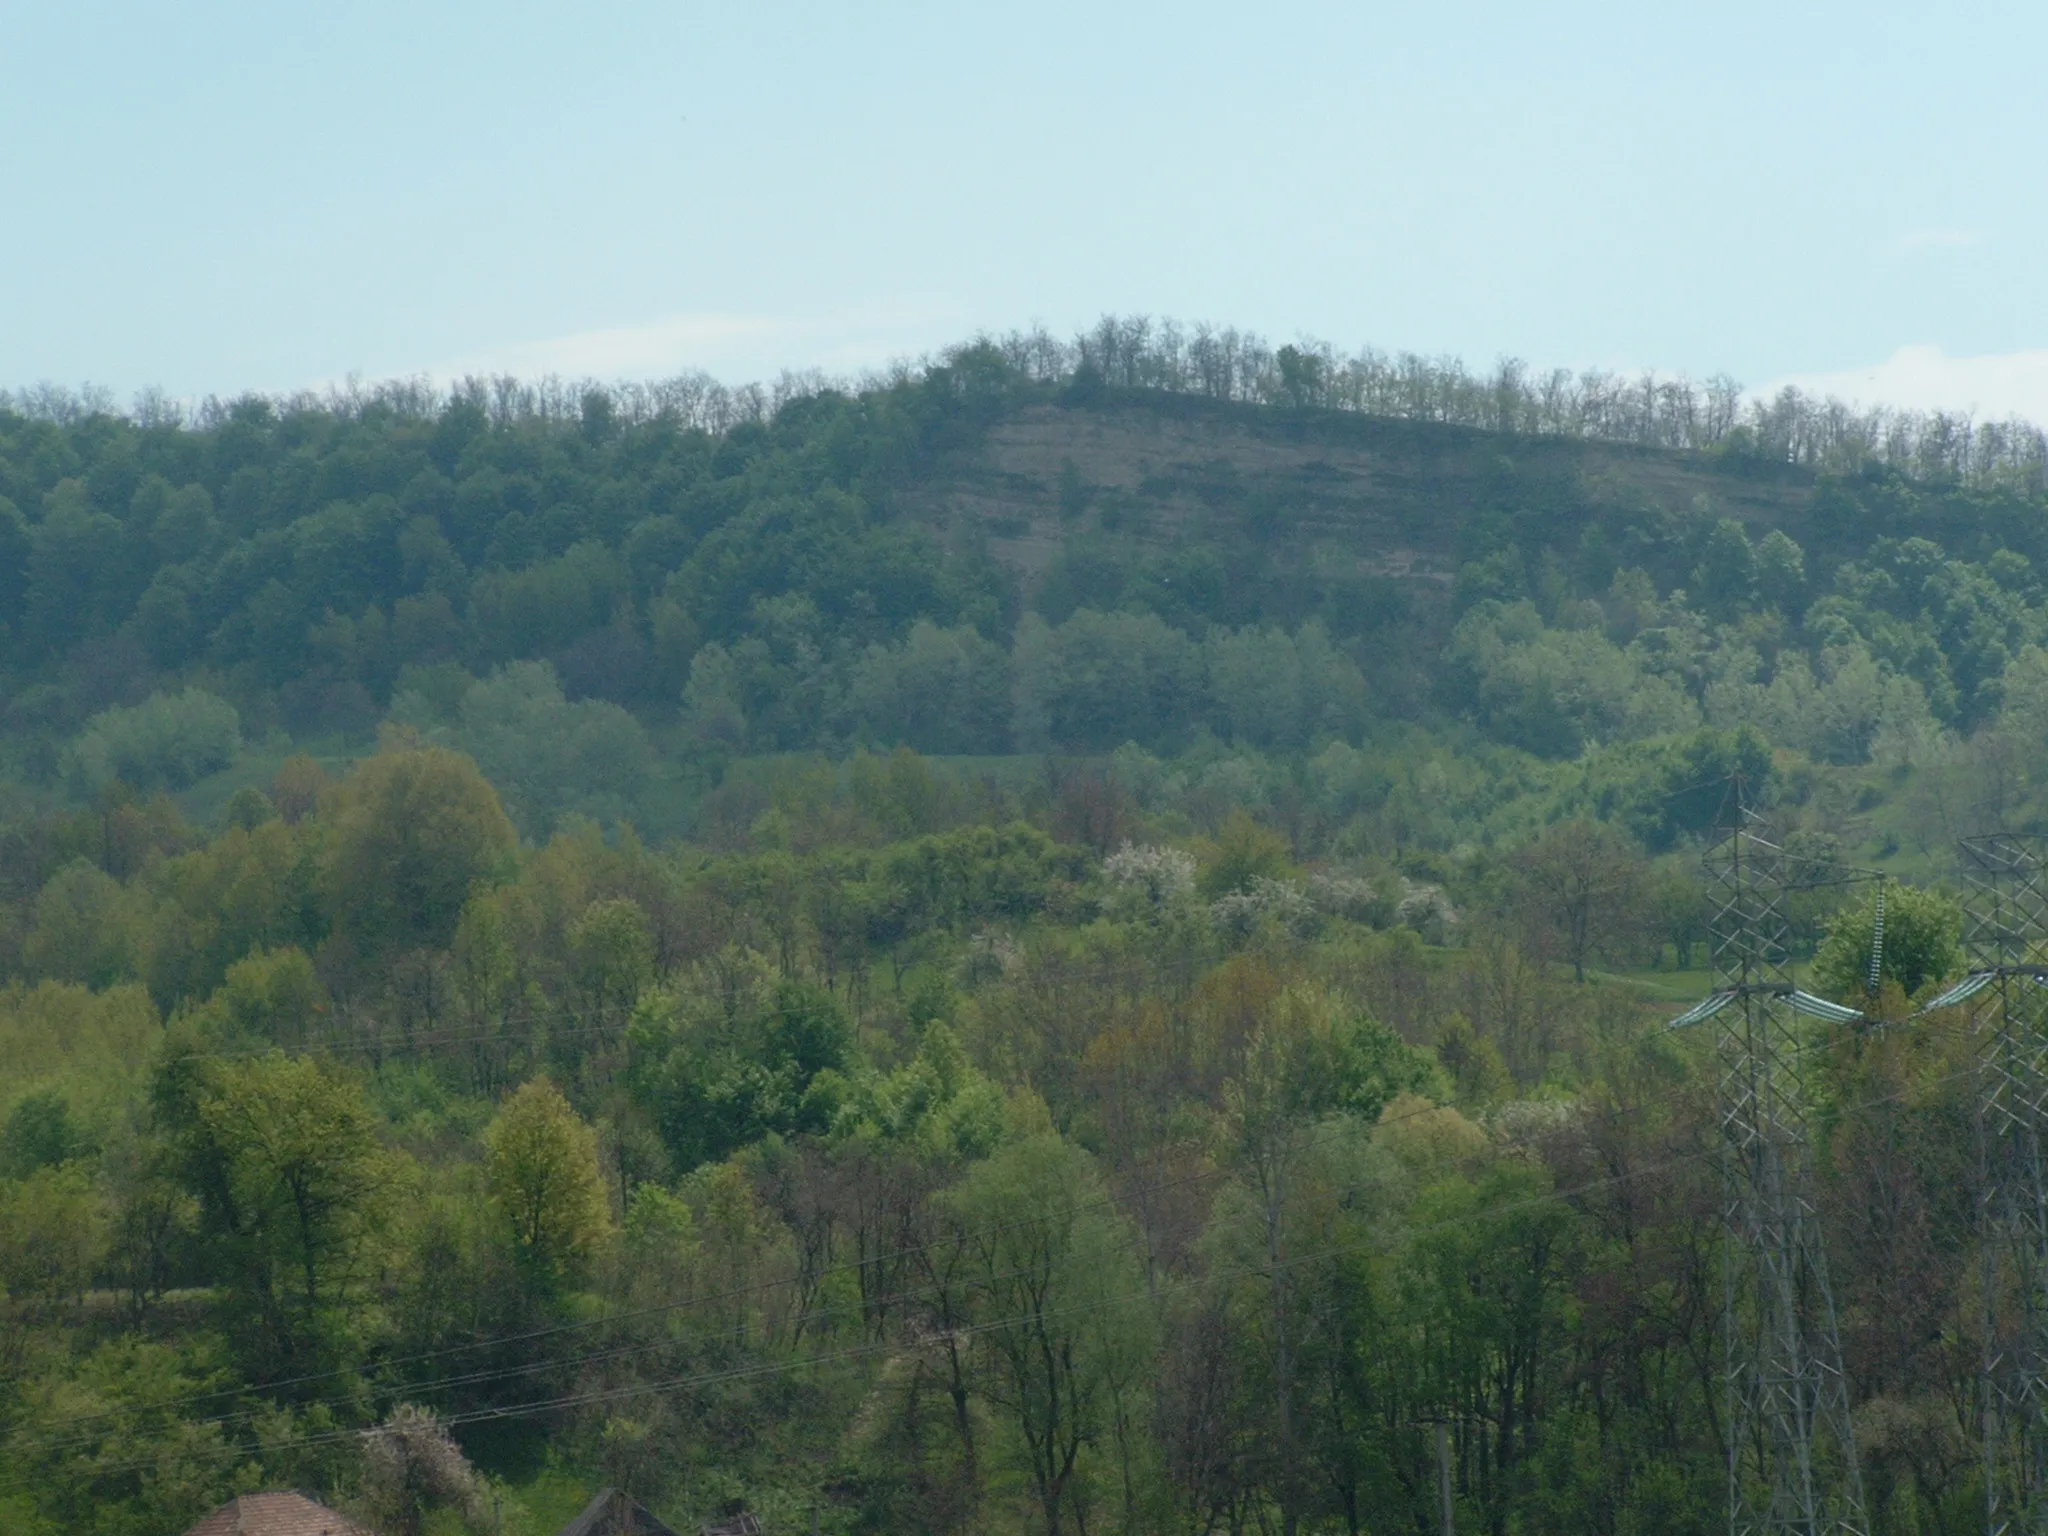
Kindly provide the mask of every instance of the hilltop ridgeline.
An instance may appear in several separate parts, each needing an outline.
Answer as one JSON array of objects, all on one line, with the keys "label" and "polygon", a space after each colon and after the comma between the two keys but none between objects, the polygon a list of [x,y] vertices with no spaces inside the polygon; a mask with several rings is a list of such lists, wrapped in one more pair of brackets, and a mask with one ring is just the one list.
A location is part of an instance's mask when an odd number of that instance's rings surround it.
[{"label": "hilltop ridgeline", "polygon": [[[1849,414],[1795,399],[1747,409],[1726,385],[1468,376],[1453,365],[1264,346],[1251,337],[1111,321],[1069,348],[1035,336],[975,345],[856,392],[790,384],[774,397],[689,381],[639,391],[473,384],[441,397],[405,387],[318,402],[246,398],[184,419],[155,406],[124,417],[51,395],[0,412],[0,657],[9,777],[48,790],[182,787],[231,760],[241,740],[362,735],[383,718],[449,737],[486,762],[540,733],[589,748],[537,776],[604,819],[633,810],[633,785],[667,774],[705,783],[735,754],[901,744],[936,753],[1181,751],[1197,732],[1272,750],[1355,736],[1373,720],[1470,719],[1498,741],[1555,757],[1619,739],[1767,715],[1821,759],[1861,761],[1884,722],[1972,731],[1998,710],[2006,666],[2038,636],[2036,572],[2048,558],[2039,468],[2026,430]],[[1850,678],[1824,733],[1798,701]]]}]

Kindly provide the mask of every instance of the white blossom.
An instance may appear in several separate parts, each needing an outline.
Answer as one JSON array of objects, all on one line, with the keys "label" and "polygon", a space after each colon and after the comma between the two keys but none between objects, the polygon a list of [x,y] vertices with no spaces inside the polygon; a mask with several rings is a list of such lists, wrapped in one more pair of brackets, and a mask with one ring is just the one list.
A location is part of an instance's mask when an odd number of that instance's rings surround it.
[{"label": "white blossom", "polygon": [[1127,897],[1139,897],[1155,908],[1169,906],[1187,897],[1194,889],[1196,866],[1193,856],[1184,850],[1165,845],[1135,845],[1128,841],[1104,860],[1103,875],[1119,893]]},{"label": "white blossom", "polygon": [[1253,876],[1247,888],[1227,894],[1210,905],[1211,920],[1220,928],[1240,936],[1247,935],[1269,921],[1291,932],[1302,933],[1313,927],[1318,914],[1316,908],[1298,882]]}]

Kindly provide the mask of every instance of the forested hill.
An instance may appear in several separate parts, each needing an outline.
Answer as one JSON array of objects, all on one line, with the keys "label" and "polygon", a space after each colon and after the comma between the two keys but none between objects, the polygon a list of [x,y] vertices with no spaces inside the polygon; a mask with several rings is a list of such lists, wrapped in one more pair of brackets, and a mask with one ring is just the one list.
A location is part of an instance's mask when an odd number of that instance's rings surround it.
[{"label": "forested hill", "polygon": [[304,1488],[386,1533],[549,1536],[610,1483],[685,1530],[744,1505],[777,1531],[1075,1536],[1382,1535],[1437,1529],[1441,1446],[1459,1530],[1607,1536],[1725,1531],[1730,1490],[1762,1507],[1767,1437],[1734,1432],[1718,1327],[1751,1315],[1723,1236],[1716,1027],[1664,1027],[1711,986],[1700,861],[1736,779],[1806,879],[1781,909],[1800,985],[1858,1009],[1854,1029],[1800,1016],[1811,1178],[1872,1536],[1982,1531],[1983,1363],[2010,1360],[1979,1142],[1972,1021],[1928,1005],[1967,965],[1952,848],[1960,833],[2048,829],[2048,459],[2038,430],[1877,415],[1670,381],[1525,376],[1112,321],[1072,345],[1011,336],[856,389],[415,387],[122,414],[50,391],[0,408],[0,1522],[8,1536],[167,1536],[250,1488]]},{"label": "forested hill", "polygon": [[1765,408],[1671,384],[1469,379],[1453,367],[1240,347],[1225,360],[1106,325],[1074,349],[986,343],[862,391],[727,392],[694,380],[663,390],[391,389],[321,402],[243,399],[183,420],[158,408],[122,416],[47,394],[0,414],[0,658],[6,725],[0,770],[30,802],[120,781],[141,792],[192,785],[257,743],[363,741],[386,716],[467,747],[511,790],[530,833],[565,807],[684,832],[696,797],[735,755],[905,744],[928,753],[1182,751],[1199,738],[1291,751],[1388,721],[1476,723],[1492,740],[1558,758],[1597,743],[1749,718],[1821,760],[1861,761],[1880,732],[1972,731],[1997,708],[2004,670],[2039,628],[2037,571],[2048,559],[2037,434],[1934,420],[1860,418],[1795,398]]}]

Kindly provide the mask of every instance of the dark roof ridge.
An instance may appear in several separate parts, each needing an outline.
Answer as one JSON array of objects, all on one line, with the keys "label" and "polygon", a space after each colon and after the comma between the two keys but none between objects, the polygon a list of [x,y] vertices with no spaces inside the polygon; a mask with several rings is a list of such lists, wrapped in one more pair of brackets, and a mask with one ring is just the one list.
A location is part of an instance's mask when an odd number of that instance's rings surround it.
[{"label": "dark roof ridge", "polygon": [[612,1486],[605,1486],[580,1513],[560,1530],[557,1536],[680,1536],[673,1529],[661,1521],[636,1500]]}]

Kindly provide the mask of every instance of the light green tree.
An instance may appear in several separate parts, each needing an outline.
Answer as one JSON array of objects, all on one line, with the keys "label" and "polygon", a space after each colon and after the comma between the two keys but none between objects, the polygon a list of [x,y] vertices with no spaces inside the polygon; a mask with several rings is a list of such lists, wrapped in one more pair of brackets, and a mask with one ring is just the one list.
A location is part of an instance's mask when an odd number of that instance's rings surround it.
[{"label": "light green tree", "polygon": [[10,1111],[18,1100],[40,1089],[60,1092],[85,1126],[98,1127],[118,1118],[163,1036],[160,1018],[142,987],[129,984],[94,992],[79,984],[45,981],[34,986],[12,983],[0,987],[0,1076],[0,1103]]},{"label": "light green tree", "polygon": [[76,1164],[40,1167],[21,1180],[0,1183],[0,1296],[43,1308],[82,1298],[105,1247],[107,1223],[103,1206],[86,1169]]},{"label": "light green tree", "polygon": [[520,1086],[486,1131],[489,1188],[522,1268],[536,1288],[545,1293],[580,1279],[610,1231],[610,1213],[594,1130],[580,1118],[551,1082],[539,1077]]},{"label": "light green tree", "polygon": [[1566,1206],[1549,1199],[1550,1172],[1540,1159],[1502,1159],[1472,1180],[1445,1178],[1426,1191],[1413,1210],[1417,1231],[1399,1260],[1397,1329],[1407,1335],[1405,1395],[1412,1416],[1447,1419],[1459,1468],[1458,1502],[1471,1509],[1476,1529],[1509,1530],[1512,1511],[1528,1507],[1552,1472],[1538,1457],[1543,1444],[1536,1427],[1570,1365],[1561,1349],[1582,1257],[1581,1234]]},{"label": "light green tree", "polygon": [[573,977],[591,1021],[603,1030],[623,1025],[643,989],[655,979],[655,948],[646,913],[637,902],[625,896],[593,901],[570,925],[566,934]]},{"label": "light green tree", "polygon": [[495,793],[470,759],[442,749],[386,752],[360,763],[333,794],[320,867],[320,889],[337,928],[367,957],[389,950],[447,946],[471,888],[496,872],[517,841]]},{"label": "light green tree", "polygon": [[221,1028],[223,1038],[240,1043],[302,1047],[309,1043],[314,1024],[327,1009],[328,998],[309,957],[297,947],[287,946],[275,950],[257,950],[231,965],[221,986],[206,1000],[205,1011]]},{"label": "light green tree", "polygon": [[141,891],[131,892],[88,861],[79,858],[58,871],[38,893],[32,909],[33,921],[23,956],[33,974],[103,988],[133,973],[140,925],[135,919],[136,909],[146,899]]},{"label": "light green tree", "polygon": [[1962,909],[1951,897],[1889,880],[1882,885],[1883,923],[1881,953],[1876,941],[1878,889],[1873,888],[1837,913],[1814,957],[1813,976],[1815,988],[1832,997],[1858,1004],[1866,997],[1872,958],[1879,959],[1879,983],[1893,982],[1909,997],[1955,974],[1961,962]]},{"label": "light green tree", "polygon": [[318,941],[320,926],[315,893],[316,861],[308,833],[273,819],[253,829],[230,827],[205,847],[163,862],[149,883],[158,898],[146,938],[144,972],[153,994],[168,1008],[182,998],[203,996],[220,985],[232,963],[253,952],[298,947],[310,950]]},{"label": "light green tree", "polygon": [[1272,1431],[1261,1458],[1266,1486],[1278,1509],[1282,1529],[1291,1536],[1310,1510],[1309,1429],[1314,1419],[1309,1362],[1325,1338],[1311,1298],[1322,1272],[1302,1273],[1301,1249],[1313,1245],[1316,1228],[1330,1224],[1328,1156],[1342,1136],[1359,1141],[1394,1095],[1429,1087],[1434,1077],[1427,1062],[1383,1027],[1318,989],[1298,985],[1281,991],[1259,1012],[1237,1073],[1225,1086],[1220,1150],[1237,1172],[1236,1216],[1246,1328],[1257,1341],[1256,1378],[1265,1384]]},{"label": "light green tree", "polygon": [[387,1203],[395,1196],[403,1166],[379,1144],[375,1118],[358,1083],[309,1059],[272,1054],[244,1061],[190,1058],[173,1064],[159,1091],[172,1124],[182,1135],[186,1181],[200,1202],[205,1229],[218,1247],[231,1274],[240,1326],[253,1332],[261,1365],[268,1370],[303,1366],[342,1347]]},{"label": "light green tree", "polygon": [[963,1232],[972,1324],[980,1361],[979,1388],[1018,1435],[1044,1536],[1087,1527],[1085,1509],[1100,1471],[1093,1462],[1106,1451],[1117,1458],[1127,1506],[1138,1501],[1137,1441],[1119,1442],[1120,1395],[1135,1393],[1152,1346],[1151,1318],[1129,1233],[1108,1204],[1091,1161],[1079,1148],[1048,1132],[1013,1142],[973,1169],[945,1199],[945,1211]]}]

